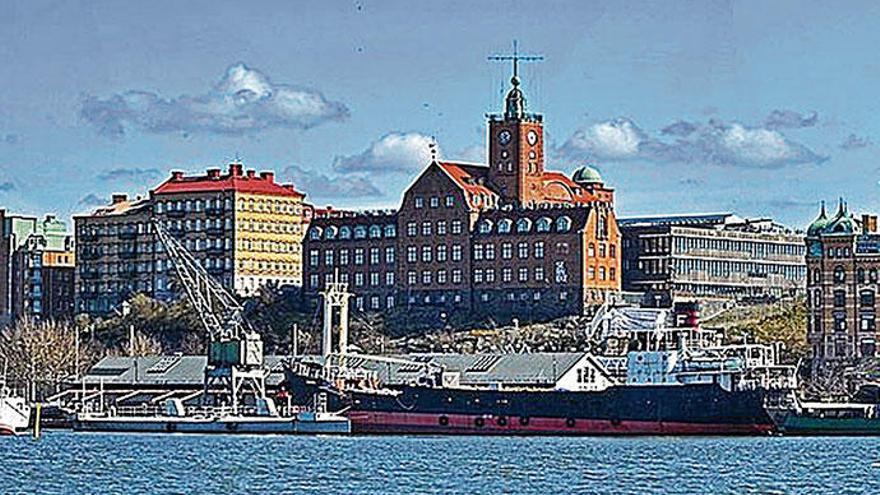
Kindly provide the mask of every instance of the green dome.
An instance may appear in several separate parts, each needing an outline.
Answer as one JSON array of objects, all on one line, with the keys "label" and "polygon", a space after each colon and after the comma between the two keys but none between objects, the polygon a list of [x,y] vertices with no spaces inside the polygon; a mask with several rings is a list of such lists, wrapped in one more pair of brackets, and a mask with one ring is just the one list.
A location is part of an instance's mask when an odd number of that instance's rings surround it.
[{"label": "green dome", "polygon": [[855,223],[849,214],[846,205],[841,201],[838,211],[834,218],[827,223],[823,230],[823,233],[828,235],[841,234],[845,235],[855,233],[856,229]]},{"label": "green dome", "polygon": [[593,183],[602,183],[603,180],[600,174],[596,169],[589,166],[583,166],[575,171],[572,178],[575,182],[588,184]]},{"label": "green dome", "polygon": [[822,203],[821,210],[819,215],[810,225],[807,229],[807,237],[815,237],[822,233],[827,225],[829,220],[826,213],[824,200]]}]

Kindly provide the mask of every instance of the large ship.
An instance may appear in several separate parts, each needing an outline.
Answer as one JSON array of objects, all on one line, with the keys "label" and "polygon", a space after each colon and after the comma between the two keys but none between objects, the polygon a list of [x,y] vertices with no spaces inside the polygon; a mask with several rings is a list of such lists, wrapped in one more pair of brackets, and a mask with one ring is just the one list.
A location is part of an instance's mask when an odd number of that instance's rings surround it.
[{"label": "large ship", "polygon": [[[368,356],[346,352],[344,343],[338,353],[294,359],[286,374],[292,392],[329,403],[350,418],[353,433],[377,433],[564,435],[757,435],[774,432],[775,426],[766,406],[787,400],[794,386],[794,368],[778,364],[778,347],[758,344],[721,345],[718,333],[691,325],[667,325],[670,314],[661,310],[605,310],[586,331],[603,340],[624,341],[627,351],[621,356],[606,356],[590,353],[487,354],[477,355],[426,354],[399,356]],[[325,341],[331,335],[325,324]]]}]

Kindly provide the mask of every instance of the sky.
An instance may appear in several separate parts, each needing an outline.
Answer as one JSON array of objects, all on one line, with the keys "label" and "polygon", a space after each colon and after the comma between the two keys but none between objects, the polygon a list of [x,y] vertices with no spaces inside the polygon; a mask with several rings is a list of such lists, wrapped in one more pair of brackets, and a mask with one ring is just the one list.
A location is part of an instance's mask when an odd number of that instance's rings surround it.
[{"label": "sky", "polygon": [[430,160],[429,144],[435,139],[443,158],[485,162],[486,114],[500,111],[511,72],[510,65],[486,60],[489,55],[508,53],[515,38],[522,52],[543,55],[544,61],[521,64],[521,79],[529,110],[545,115],[547,168],[569,173],[586,163],[595,166],[616,191],[619,216],[730,211],[749,217],[766,216],[800,229],[817,215],[819,201],[845,197],[853,211],[879,211],[880,69],[880,4],[873,2],[553,1],[420,2],[416,1],[266,2],[186,1],[1,1],[0,9],[0,205],[17,213],[70,215],[89,211],[117,192],[145,194],[176,169],[196,173],[240,158],[246,168],[275,171],[281,181],[292,182],[315,204],[349,208],[397,207],[403,191]]}]

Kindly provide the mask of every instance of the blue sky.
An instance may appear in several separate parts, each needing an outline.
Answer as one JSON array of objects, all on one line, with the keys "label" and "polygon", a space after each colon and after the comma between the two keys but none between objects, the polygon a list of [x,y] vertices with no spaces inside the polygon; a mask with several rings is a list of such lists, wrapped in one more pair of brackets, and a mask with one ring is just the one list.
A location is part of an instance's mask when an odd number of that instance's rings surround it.
[{"label": "blue sky", "polygon": [[317,204],[345,207],[392,207],[427,159],[430,136],[435,136],[444,157],[483,160],[486,113],[499,110],[511,68],[485,60],[488,55],[508,51],[515,37],[524,51],[541,53],[547,60],[521,68],[529,109],[545,114],[549,168],[570,172],[581,163],[594,163],[617,192],[620,215],[731,210],[747,216],[770,216],[799,227],[815,216],[818,200],[845,196],[855,211],[878,211],[878,105],[880,4],[849,2],[520,2],[376,2],[367,0],[338,2],[79,2],[3,1],[0,25],[0,207],[31,214],[54,212],[65,216],[90,209],[113,192],[144,193],[174,169],[200,171],[241,156],[247,167],[273,170],[308,193]]}]

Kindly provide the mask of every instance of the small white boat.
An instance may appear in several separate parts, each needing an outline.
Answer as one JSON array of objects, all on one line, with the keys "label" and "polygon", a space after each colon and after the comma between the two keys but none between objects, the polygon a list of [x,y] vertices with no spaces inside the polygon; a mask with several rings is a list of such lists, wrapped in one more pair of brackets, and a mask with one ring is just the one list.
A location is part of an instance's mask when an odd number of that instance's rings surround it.
[{"label": "small white boat", "polygon": [[23,432],[28,429],[31,415],[31,408],[23,397],[19,397],[14,395],[5,383],[0,383],[0,435],[15,435]]},{"label": "small white boat", "polygon": [[340,414],[321,412],[298,412],[289,416],[281,416],[276,413],[273,406],[259,407],[255,415],[215,408],[186,409],[179,399],[168,399],[164,410],[154,411],[141,410],[137,408],[130,410],[114,410],[78,413],[73,423],[74,431],[94,432],[184,433],[265,434],[347,434],[351,432],[350,421]]}]

